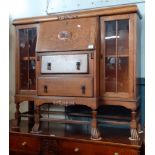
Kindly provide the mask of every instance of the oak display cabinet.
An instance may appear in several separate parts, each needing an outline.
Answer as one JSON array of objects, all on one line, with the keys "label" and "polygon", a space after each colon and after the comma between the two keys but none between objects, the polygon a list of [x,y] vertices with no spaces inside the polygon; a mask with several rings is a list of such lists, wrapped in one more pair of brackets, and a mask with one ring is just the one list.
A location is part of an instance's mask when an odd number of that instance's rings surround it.
[{"label": "oak display cabinet", "polygon": [[[40,133],[40,122],[46,120],[41,116],[40,109],[45,104],[51,104],[65,106],[84,105],[92,109],[92,121],[86,123],[91,125],[91,139],[96,140],[100,140],[101,138],[97,125],[97,109],[102,105],[107,105],[122,106],[131,110],[131,121],[129,121],[131,133],[130,140],[139,140],[140,123],[139,122],[139,96],[137,84],[137,70],[139,66],[138,55],[140,54],[139,41],[139,36],[140,32],[139,28],[141,16],[136,5],[131,5],[127,6],[123,6],[110,8],[101,8],[92,10],[88,10],[76,12],[55,14],[47,16],[20,19],[14,20],[13,24],[15,25],[17,42],[16,55],[16,93],[15,97],[16,107],[15,119],[11,128],[18,129],[21,117],[20,108],[20,104],[24,101],[29,101],[29,110],[35,112],[34,117],[35,122],[31,132],[36,133]],[[76,121],[67,121],[73,123],[82,123],[82,120]],[[45,119],[48,121],[52,121],[52,119]],[[57,122],[62,122],[58,118]],[[35,109],[34,110],[32,105],[34,105]]]}]

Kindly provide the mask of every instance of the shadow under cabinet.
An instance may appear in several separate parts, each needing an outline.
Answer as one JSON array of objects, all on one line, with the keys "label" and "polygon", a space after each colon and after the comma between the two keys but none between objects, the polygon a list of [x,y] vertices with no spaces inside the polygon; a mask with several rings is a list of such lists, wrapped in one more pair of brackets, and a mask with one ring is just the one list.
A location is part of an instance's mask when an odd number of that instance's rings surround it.
[{"label": "shadow under cabinet", "polygon": [[[128,138],[129,130],[127,129],[108,127],[104,127],[100,126],[101,135],[104,135],[104,139],[100,141],[92,141],[89,136],[90,132],[90,126],[88,125],[63,124],[56,123],[42,122],[41,129],[42,132],[38,134],[32,134],[30,128],[32,128],[32,124],[27,121],[21,120],[19,131],[14,131],[10,129],[10,155],[77,155],[75,154],[82,155],[144,155],[143,144],[143,140],[137,141],[130,141]],[[143,135],[141,135],[141,139],[143,139]]]}]

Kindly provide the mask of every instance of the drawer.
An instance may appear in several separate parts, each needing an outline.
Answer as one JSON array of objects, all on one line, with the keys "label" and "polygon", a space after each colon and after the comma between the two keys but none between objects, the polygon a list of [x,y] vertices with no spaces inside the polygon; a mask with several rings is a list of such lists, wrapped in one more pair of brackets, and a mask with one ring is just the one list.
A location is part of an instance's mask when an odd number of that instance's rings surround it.
[{"label": "drawer", "polygon": [[64,141],[60,143],[61,147],[61,154],[64,155],[140,155],[139,151],[138,150],[127,147],[116,146],[101,144],[103,145],[99,144],[89,143],[80,142],[82,143],[78,142],[70,142]]},{"label": "drawer", "polygon": [[41,155],[38,153],[31,152],[23,151],[14,151],[10,150],[9,153],[9,155]]},{"label": "drawer", "polygon": [[15,135],[10,135],[9,144],[10,150],[14,150],[23,151],[30,152],[34,153],[32,152],[36,153],[40,151],[40,143],[39,138],[35,137],[30,136],[32,137],[30,137],[21,135],[17,135],[17,134]]},{"label": "drawer", "polygon": [[88,55],[86,54],[79,54],[77,55],[54,55],[46,56],[42,56],[41,61],[41,73],[88,73]]},{"label": "drawer", "polygon": [[38,78],[38,95],[45,95],[50,96],[48,95],[57,96],[83,96],[92,97],[93,95],[93,78],[91,77],[65,77],[67,76],[61,77],[56,76],[54,77],[42,77]]},{"label": "drawer", "polygon": [[38,30],[38,36],[37,40],[36,49],[37,52],[41,52],[46,51],[44,52],[51,51],[64,51],[77,50],[94,49],[95,47],[95,41],[97,34],[97,18],[95,17],[90,17],[92,18],[71,19],[67,20],[55,21],[41,23]]},{"label": "drawer", "polygon": [[94,144],[94,146],[93,144],[91,148],[92,150],[92,154],[90,155],[139,155],[139,152],[137,150],[133,149],[123,146],[124,147],[120,146],[105,145],[103,144],[104,145],[97,144],[99,145]]},{"label": "drawer", "polygon": [[74,142],[70,142],[65,141],[61,142],[61,144],[60,151],[62,155],[92,155],[91,150],[91,145],[86,143]]}]

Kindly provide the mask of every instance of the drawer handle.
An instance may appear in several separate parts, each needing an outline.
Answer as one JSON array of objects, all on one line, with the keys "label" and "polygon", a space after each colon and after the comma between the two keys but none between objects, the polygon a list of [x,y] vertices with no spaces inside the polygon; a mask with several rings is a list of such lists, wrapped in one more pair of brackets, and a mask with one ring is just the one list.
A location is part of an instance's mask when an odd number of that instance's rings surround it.
[{"label": "drawer handle", "polygon": [[76,69],[79,70],[80,70],[80,62],[76,62]]},{"label": "drawer handle", "polygon": [[48,92],[48,88],[47,85],[44,85],[44,93],[47,93]]},{"label": "drawer handle", "polygon": [[40,56],[37,56],[37,61],[40,61]]},{"label": "drawer handle", "polygon": [[119,153],[115,152],[114,155],[119,155]]},{"label": "drawer handle", "polygon": [[62,31],[58,33],[58,39],[60,40],[64,40],[71,39],[72,35],[72,33],[67,31]]},{"label": "drawer handle", "polygon": [[49,61],[47,64],[47,70],[51,70],[51,67],[52,65]]},{"label": "drawer handle", "polygon": [[27,142],[24,141],[24,143],[23,141],[21,145],[24,147],[27,145]]},{"label": "drawer handle", "polygon": [[80,150],[77,146],[74,150],[75,153],[76,151],[76,153],[80,151]]},{"label": "drawer handle", "polygon": [[82,94],[85,94],[86,87],[84,86],[86,85],[83,85],[81,86]]}]

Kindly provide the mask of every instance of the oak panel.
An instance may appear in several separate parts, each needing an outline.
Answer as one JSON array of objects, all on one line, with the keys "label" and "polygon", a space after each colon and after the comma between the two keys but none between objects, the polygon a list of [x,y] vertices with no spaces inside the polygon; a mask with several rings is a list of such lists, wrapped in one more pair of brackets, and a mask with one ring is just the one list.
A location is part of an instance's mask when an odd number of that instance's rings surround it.
[{"label": "oak panel", "polygon": [[59,21],[47,22],[41,23],[39,28],[38,35],[36,50],[36,51],[40,52],[51,51],[62,51],[77,50],[94,49],[95,47],[96,32],[97,24],[97,17],[92,17],[94,18],[87,18],[68,20]]},{"label": "oak panel", "polygon": [[56,77],[43,77],[38,78],[38,95],[43,95],[47,96],[51,95],[56,96],[85,96],[89,97],[93,96],[93,78],[91,77],[58,77],[54,76]]}]

